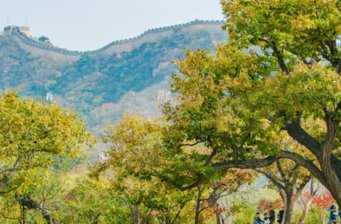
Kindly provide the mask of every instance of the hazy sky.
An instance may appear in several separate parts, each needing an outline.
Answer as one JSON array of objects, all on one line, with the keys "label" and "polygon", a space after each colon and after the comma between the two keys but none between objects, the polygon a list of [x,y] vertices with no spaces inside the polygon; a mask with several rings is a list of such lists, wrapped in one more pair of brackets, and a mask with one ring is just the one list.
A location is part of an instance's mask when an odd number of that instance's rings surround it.
[{"label": "hazy sky", "polygon": [[23,25],[27,24],[31,29],[34,36],[47,35],[54,44],[60,47],[79,50],[90,50],[99,48],[112,41],[136,36],[148,29],[188,22],[197,19],[212,20],[218,20],[223,19],[219,0],[0,0],[0,26],[3,27],[9,23],[11,25]]}]

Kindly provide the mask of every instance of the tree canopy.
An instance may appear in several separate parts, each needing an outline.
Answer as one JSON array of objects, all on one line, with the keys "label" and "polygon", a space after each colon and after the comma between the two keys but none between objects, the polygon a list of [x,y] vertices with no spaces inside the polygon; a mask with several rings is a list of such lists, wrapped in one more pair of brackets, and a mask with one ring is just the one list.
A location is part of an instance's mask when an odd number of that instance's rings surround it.
[{"label": "tree canopy", "polygon": [[[62,169],[63,160],[69,160],[78,156],[81,147],[90,141],[90,136],[85,126],[73,113],[65,111],[53,104],[49,104],[27,99],[22,99],[15,93],[12,92],[0,95],[0,197],[9,199],[8,203],[12,203],[17,202],[17,207],[24,206],[29,209],[41,210],[43,216],[51,221],[52,219],[48,212],[31,197],[35,193],[46,186],[51,177],[55,175],[53,170],[57,171]],[[12,207],[10,216],[16,216],[15,208]]]},{"label": "tree canopy", "polygon": [[[258,168],[268,166],[280,159],[286,158],[309,170],[328,189],[341,205],[340,146],[341,97],[340,43],[340,1],[256,1],[232,0],[221,1],[227,20],[226,26],[229,38],[228,43],[217,46],[214,54],[204,50],[188,51],[185,59],[178,61],[179,73],[174,75],[171,87],[177,98],[165,106],[164,112],[171,125],[168,139],[169,147],[181,150],[182,144],[203,144],[209,148],[210,154],[206,156],[208,162],[207,166],[217,170],[232,168]],[[290,144],[283,144],[282,138],[291,140]],[[203,179],[209,177],[204,175]]]},{"label": "tree canopy", "polygon": [[[53,224],[60,220],[67,223],[124,223],[145,224],[163,223],[167,224],[186,223],[223,223],[228,210],[233,212],[233,205],[226,207],[226,202],[235,196],[238,190],[259,180],[255,171],[265,176],[277,187],[286,208],[284,224],[289,224],[294,203],[303,193],[312,176],[329,190],[328,201],[333,197],[341,207],[341,6],[340,0],[221,0],[226,20],[225,28],[229,38],[227,43],[217,44],[215,51],[203,49],[187,50],[185,57],[174,62],[179,68],[170,83],[174,98],[162,105],[163,116],[153,119],[147,119],[134,115],[125,115],[118,124],[108,126],[102,140],[108,149],[98,162],[88,165],[77,154],[91,138],[84,125],[76,115],[57,106],[19,97],[15,92],[0,95],[0,216],[9,222],[47,222]],[[311,189],[301,219],[303,220],[317,193],[311,180]],[[78,62],[80,72],[88,69],[92,59],[86,54]],[[263,198],[259,204],[276,203]]]}]

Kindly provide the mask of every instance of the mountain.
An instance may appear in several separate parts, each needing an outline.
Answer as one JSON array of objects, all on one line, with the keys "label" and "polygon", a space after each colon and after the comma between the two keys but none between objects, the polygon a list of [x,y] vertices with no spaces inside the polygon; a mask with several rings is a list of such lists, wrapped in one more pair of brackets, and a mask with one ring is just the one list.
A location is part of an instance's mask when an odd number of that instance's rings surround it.
[{"label": "mountain", "polygon": [[126,112],[136,113],[149,117],[153,117],[159,113],[158,104],[171,96],[167,85],[170,75],[176,71],[176,66],[170,62],[183,57],[187,48],[192,49],[202,48],[213,49],[216,43],[225,41],[227,37],[225,32],[221,28],[223,21],[201,21],[197,20],[190,23],[149,30],[137,37],[113,42],[97,50],[81,52],[59,48],[50,43],[47,37],[39,38],[33,38],[16,28],[6,30],[0,37],[0,85],[2,90],[17,89],[21,95],[41,99],[52,100],[65,107],[76,110],[94,131],[99,131],[107,122],[114,122]]}]

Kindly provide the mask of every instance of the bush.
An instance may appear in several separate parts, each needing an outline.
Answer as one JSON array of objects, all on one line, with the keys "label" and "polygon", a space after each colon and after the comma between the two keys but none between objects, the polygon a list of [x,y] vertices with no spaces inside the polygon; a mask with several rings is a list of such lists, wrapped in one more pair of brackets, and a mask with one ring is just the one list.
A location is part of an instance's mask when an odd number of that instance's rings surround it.
[{"label": "bush", "polygon": [[324,209],[319,208],[314,206],[314,207],[311,208],[306,219],[305,224],[315,224],[322,223],[323,219],[325,222],[328,217],[325,212]]}]

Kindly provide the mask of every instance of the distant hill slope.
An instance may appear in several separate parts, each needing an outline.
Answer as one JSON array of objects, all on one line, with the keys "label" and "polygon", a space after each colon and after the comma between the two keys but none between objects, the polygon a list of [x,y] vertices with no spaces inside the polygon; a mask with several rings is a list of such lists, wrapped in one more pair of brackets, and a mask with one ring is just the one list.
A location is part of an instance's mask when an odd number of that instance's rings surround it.
[{"label": "distant hill slope", "polygon": [[45,44],[19,33],[4,34],[0,36],[0,85],[2,90],[19,89],[21,95],[43,99],[49,94],[54,96],[53,100],[63,106],[78,111],[83,119],[85,119],[93,130],[98,131],[106,122],[115,122],[124,112],[135,112],[147,116],[155,116],[158,112],[158,102],[162,101],[169,96],[167,82],[168,76],[176,71],[176,67],[170,61],[184,57],[186,48],[195,49],[200,48],[213,49],[215,44],[226,40],[226,33],[221,30],[222,22],[216,21],[195,21],[185,24],[150,30],[135,38],[113,42],[95,51],[81,52],[71,51]]}]

